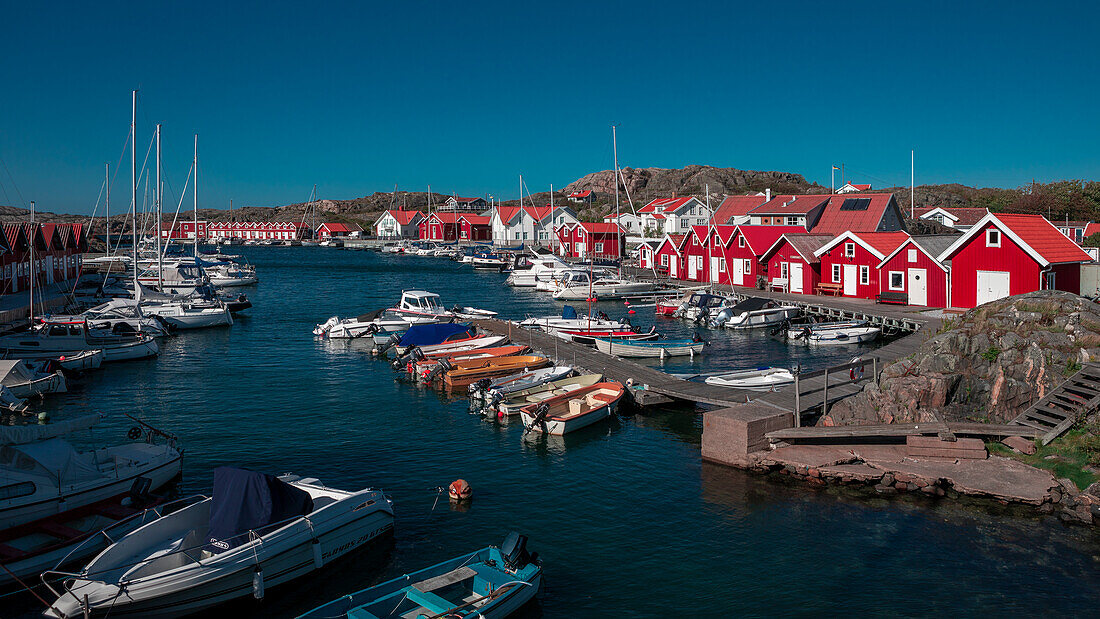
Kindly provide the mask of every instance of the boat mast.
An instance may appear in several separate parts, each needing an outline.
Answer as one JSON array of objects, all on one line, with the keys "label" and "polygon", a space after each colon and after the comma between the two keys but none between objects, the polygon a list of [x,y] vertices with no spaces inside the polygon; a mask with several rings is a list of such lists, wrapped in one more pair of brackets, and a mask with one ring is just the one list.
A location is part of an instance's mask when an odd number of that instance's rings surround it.
[{"label": "boat mast", "polygon": [[550,231],[550,249],[553,254],[554,249],[553,244],[555,234],[554,233],[555,210],[554,201],[554,192],[553,185],[551,182],[550,187],[551,214]]},{"label": "boat mast", "polygon": [[37,271],[34,259],[34,240],[38,236],[34,234],[35,226],[34,227],[35,201],[30,201],[30,227],[32,235],[29,243],[30,249],[30,275],[29,298],[29,314],[30,324],[33,329],[34,323],[34,288]]},{"label": "boat mast", "polygon": [[136,249],[136,197],[137,193],[136,162],[136,96],[137,90],[132,90],[131,145],[132,209],[132,244],[134,291],[135,299],[140,299],[140,290],[138,280],[138,265]]},{"label": "boat mast", "polygon": [[614,173],[615,193],[615,224],[617,227],[616,239],[617,239],[617,253],[619,260],[618,277],[622,279],[622,262],[621,249],[623,244],[619,237],[620,232],[621,234],[619,206],[619,172],[617,156],[617,139],[616,126],[612,124],[613,144]]},{"label": "boat mast", "polygon": [[161,200],[162,202],[161,157],[161,124],[156,124],[156,183],[156,228],[158,271],[158,289],[163,290],[163,257],[161,241],[162,213]]},{"label": "boat mast", "polygon": [[109,161],[105,165],[105,176],[106,198],[106,214],[105,219],[106,241],[106,255],[109,257],[111,253],[110,248],[110,215],[109,211],[110,193],[110,182]]},{"label": "boat mast", "polygon": [[197,212],[198,198],[198,179],[197,152],[197,147],[198,137],[195,133],[194,140],[194,149],[193,162],[195,177],[193,212],[194,234],[194,255],[197,260],[198,257],[198,251],[199,237]]}]

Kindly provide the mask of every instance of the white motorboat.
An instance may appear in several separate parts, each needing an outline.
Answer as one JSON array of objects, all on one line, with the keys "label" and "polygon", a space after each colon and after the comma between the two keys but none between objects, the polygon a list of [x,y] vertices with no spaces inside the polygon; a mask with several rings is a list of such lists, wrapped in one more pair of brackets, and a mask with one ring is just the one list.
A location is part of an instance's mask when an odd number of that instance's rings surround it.
[{"label": "white motorboat", "polygon": [[171,439],[168,444],[130,443],[78,453],[70,443],[61,437],[92,427],[100,418],[96,414],[75,419],[44,425],[18,426],[0,426],[0,477],[3,481],[4,499],[0,504],[0,531],[128,493],[139,479],[148,479],[150,491],[159,488],[178,475],[181,469],[181,455]]},{"label": "white motorboat", "polygon": [[533,257],[528,257],[529,268],[514,269],[505,282],[508,286],[519,287],[536,287],[540,279],[548,282],[556,272],[560,272],[570,269],[569,265],[558,257],[552,254],[539,255],[537,254]]},{"label": "white motorboat", "polygon": [[573,372],[573,368],[569,366],[551,366],[493,379],[486,379],[471,384],[468,388],[471,398],[486,401],[498,402],[513,393],[541,385],[570,376]]},{"label": "white motorboat", "polygon": [[102,350],[104,362],[146,358],[159,354],[159,345],[152,335],[141,333],[113,333],[90,328],[85,320],[57,321],[48,319],[25,332],[0,336],[0,349],[7,358],[17,358],[25,354],[39,357],[45,355],[68,356],[91,350]]},{"label": "white motorboat", "polygon": [[529,317],[518,323],[521,327],[537,329],[550,333],[555,333],[559,331],[625,331],[630,329],[631,325],[627,322],[622,322],[611,319],[601,312],[594,316],[578,317],[576,309],[569,305],[565,305],[561,316],[539,317]]},{"label": "white motorboat", "polygon": [[191,329],[215,327],[233,325],[232,313],[226,304],[218,300],[206,301],[197,299],[191,302],[161,301],[142,301],[142,310],[147,314],[160,317],[177,329]]},{"label": "white motorboat", "polygon": [[199,288],[210,283],[202,268],[194,259],[183,259],[166,262],[159,271],[156,265],[147,268],[138,275],[138,282],[143,285],[165,293],[185,295],[193,293]]},{"label": "white motorboat", "polygon": [[685,319],[694,322],[706,322],[713,316],[717,315],[725,309],[734,305],[731,300],[721,296],[703,292],[694,292],[686,302],[673,312],[673,316]]},{"label": "white motorboat", "polygon": [[768,391],[794,383],[794,375],[789,369],[773,367],[762,367],[755,369],[741,370],[707,377],[704,383],[720,386],[756,391]]},{"label": "white motorboat", "polygon": [[445,308],[438,294],[421,290],[403,291],[397,307],[391,310],[400,317],[421,319],[425,318],[437,321],[455,318],[463,319],[496,317],[497,313],[492,311],[471,307],[462,307],[456,306],[450,310]]},{"label": "white motorboat", "polygon": [[30,361],[48,361],[65,372],[82,372],[99,368],[102,364],[104,355],[102,350],[92,349],[77,352],[69,355],[49,354],[24,354],[19,356],[23,359]]},{"label": "white motorboat", "polygon": [[206,271],[211,284],[217,288],[246,286],[258,283],[258,277],[254,268],[235,264],[219,264],[207,268]]},{"label": "white motorboat", "polygon": [[393,335],[399,335],[415,324],[431,324],[442,322],[439,317],[402,314],[390,309],[382,309],[352,318],[343,319],[335,315],[324,323],[316,325],[313,331],[314,336],[338,339],[356,339],[369,336],[373,336],[376,343],[384,343]]},{"label": "white motorboat", "polygon": [[627,340],[616,338],[596,338],[595,343],[596,348],[601,352],[621,357],[644,358],[658,358],[662,359],[675,356],[694,356],[702,353],[705,343],[694,339],[676,340],[651,340],[647,341]]},{"label": "white motorboat", "polygon": [[480,253],[474,255],[471,260],[472,265],[474,269],[485,270],[496,270],[501,271],[507,266],[507,262],[504,257],[494,253]]},{"label": "white motorboat", "polygon": [[66,377],[59,371],[51,371],[49,367],[53,361],[33,362],[17,359],[15,360],[0,360],[0,384],[7,388],[14,397],[24,399],[34,396],[52,393],[64,393],[67,389]]},{"label": "white motorboat", "polygon": [[607,418],[614,412],[625,393],[625,387],[619,382],[601,382],[550,398],[536,404],[531,404],[521,410],[520,415],[525,427],[524,436],[533,431],[556,435],[561,435],[590,425]]},{"label": "white motorboat", "polygon": [[787,330],[788,341],[803,341],[809,344],[828,345],[854,344],[872,341],[878,338],[881,333],[881,328],[871,326],[864,321],[838,321],[832,322],[818,323],[792,327]]},{"label": "white motorboat", "polygon": [[464,337],[437,344],[427,345],[415,345],[407,347],[397,347],[398,356],[404,355],[409,352],[412,348],[416,348],[425,354],[449,352],[450,353],[466,351],[492,347],[501,345],[507,342],[507,336],[494,335],[488,336],[480,336],[476,335],[471,337]]},{"label": "white motorboat", "polygon": [[590,298],[601,300],[613,300],[654,291],[655,286],[654,282],[637,281],[613,277],[595,277],[589,283],[587,271],[579,271],[572,274],[552,296],[557,300],[585,300]]},{"label": "white motorboat", "polygon": [[536,404],[553,397],[569,393],[581,388],[590,386],[602,381],[604,377],[600,374],[585,374],[560,379],[510,393],[494,405],[494,399],[486,407],[501,417],[516,415],[520,413],[521,409],[532,404]]},{"label": "white motorboat", "polygon": [[734,305],[720,309],[716,315],[708,321],[712,328],[722,327],[737,329],[748,329],[770,327],[796,317],[800,314],[801,310],[795,306],[781,304],[769,299],[757,298],[753,297],[744,300]]},{"label": "white motorboat", "polygon": [[45,615],[64,619],[82,617],[100,612],[104,614],[173,617],[195,613],[229,601],[250,597],[263,600],[266,591],[305,575],[393,531],[393,502],[379,490],[369,488],[355,492],[327,488],[316,479],[287,475],[277,477],[225,466],[214,471],[213,495],[147,524],[111,544],[76,574],[48,573],[43,576],[65,576],[52,605]]}]

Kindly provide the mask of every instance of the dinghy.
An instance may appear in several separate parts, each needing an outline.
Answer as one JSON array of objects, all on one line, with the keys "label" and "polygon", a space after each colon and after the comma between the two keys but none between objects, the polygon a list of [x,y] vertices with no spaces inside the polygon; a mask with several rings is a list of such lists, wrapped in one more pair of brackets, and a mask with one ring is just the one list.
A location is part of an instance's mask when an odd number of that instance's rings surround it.
[{"label": "dinghy", "polygon": [[514,532],[507,536],[499,549],[493,546],[448,560],[433,566],[339,598],[301,615],[298,619],[329,619],[337,617],[372,619],[388,619],[440,617],[462,617],[490,619],[501,619],[512,614],[537,595],[541,584],[542,569],[536,553],[529,553],[526,548],[527,538]]},{"label": "dinghy", "polygon": [[872,341],[879,337],[881,330],[877,327],[870,326],[866,321],[838,321],[812,324],[799,327],[793,327],[787,330],[788,341],[803,341],[808,344],[827,345],[853,344]]},{"label": "dinghy", "polygon": [[639,341],[648,341],[658,339],[659,335],[654,325],[649,332],[640,333],[630,330],[611,330],[600,328],[589,330],[561,330],[554,332],[557,337],[587,346],[594,347],[596,338],[609,338],[618,340]]},{"label": "dinghy", "polygon": [[506,346],[458,351],[435,352],[425,356],[417,348],[412,351],[413,360],[402,364],[400,359],[394,361],[395,370],[403,368],[424,380],[429,373],[440,365],[441,361],[445,359],[451,362],[520,355],[530,352],[529,347],[522,345],[510,345]]},{"label": "dinghy", "polygon": [[25,360],[0,360],[0,383],[10,391],[14,397],[24,399],[50,393],[64,393],[67,389],[65,376],[59,371],[51,370],[52,361],[36,362],[32,363]]},{"label": "dinghy", "polygon": [[789,369],[773,367],[762,367],[754,369],[742,370],[707,377],[704,382],[713,385],[757,391],[768,391],[794,383],[794,376]]},{"label": "dinghy", "polygon": [[377,347],[375,353],[382,354],[392,347],[396,347],[399,356],[406,354],[412,348],[438,345],[449,341],[476,337],[474,328],[468,324],[450,323],[433,323],[425,324],[410,325],[402,335],[394,334],[389,337],[386,342]]},{"label": "dinghy", "polygon": [[310,573],[393,530],[393,503],[380,490],[368,489],[352,492],[327,488],[316,479],[287,475],[277,477],[231,467],[215,468],[213,496],[151,522],[116,541],[52,592],[57,596],[46,615],[65,619],[97,614],[176,617],[198,612],[222,603],[251,596],[262,600],[266,590]]},{"label": "dinghy", "polygon": [[595,342],[596,348],[601,352],[621,357],[644,358],[662,358],[677,356],[692,356],[702,353],[705,343],[694,339],[643,341],[635,341],[607,338],[597,338]]},{"label": "dinghy", "polygon": [[533,431],[556,435],[561,435],[587,426],[607,418],[614,412],[625,393],[625,387],[619,382],[601,382],[588,387],[584,387],[565,394],[549,398],[538,404],[531,404],[521,410],[520,414],[525,428],[524,435]]},{"label": "dinghy", "polygon": [[[506,399],[496,403],[495,410],[500,417],[518,415],[522,408],[534,404],[590,386],[602,381],[603,377],[601,374],[584,374],[554,381],[508,394]],[[494,406],[494,401],[490,400],[487,409],[492,413]]]},{"label": "dinghy", "polygon": [[452,364],[446,361],[442,362],[444,384],[451,389],[463,388],[482,379],[510,375],[547,366],[551,363],[546,357],[535,355],[519,355],[515,356],[461,361]]},{"label": "dinghy", "polygon": [[551,366],[493,380],[489,379],[483,379],[472,384],[468,388],[471,399],[496,402],[512,393],[539,386],[560,379],[567,377],[573,373],[573,368],[569,366]]}]

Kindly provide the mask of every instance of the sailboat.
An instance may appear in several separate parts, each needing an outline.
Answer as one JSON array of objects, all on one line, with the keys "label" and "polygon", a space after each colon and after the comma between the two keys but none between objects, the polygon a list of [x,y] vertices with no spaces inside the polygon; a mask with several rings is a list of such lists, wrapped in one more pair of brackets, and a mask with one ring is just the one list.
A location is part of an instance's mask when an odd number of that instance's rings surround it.
[{"label": "sailboat", "polygon": [[304,238],[300,241],[302,246],[317,246],[321,244],[313,238],[317,231],[316,220],[316,192],[317,184],[313,185],[306,211],[306,215],[310,216],[310,233],[309,238]]}]

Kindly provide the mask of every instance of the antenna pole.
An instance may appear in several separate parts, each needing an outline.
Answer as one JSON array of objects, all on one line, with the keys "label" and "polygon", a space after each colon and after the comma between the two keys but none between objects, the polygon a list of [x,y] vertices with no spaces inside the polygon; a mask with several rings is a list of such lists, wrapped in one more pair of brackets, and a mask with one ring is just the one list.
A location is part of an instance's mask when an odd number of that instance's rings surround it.
[{"label": "antenna pole", "polygon": [[914,219],[915,207],[915,149],[911,149],[911,219]]}]

